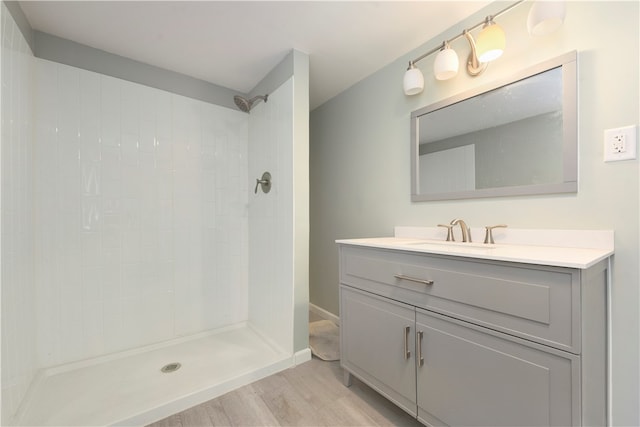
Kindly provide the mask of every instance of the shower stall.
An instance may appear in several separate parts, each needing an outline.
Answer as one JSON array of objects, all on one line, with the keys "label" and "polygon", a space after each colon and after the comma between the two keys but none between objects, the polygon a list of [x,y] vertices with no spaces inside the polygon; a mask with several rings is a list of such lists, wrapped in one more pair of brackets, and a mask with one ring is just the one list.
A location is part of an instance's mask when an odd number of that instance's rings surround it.
[{"label": "shower stall", "polygon": [[[296,319],[295,251],[294,144],[294,76],[269,91],[268,101],[249,106],[251,114],[93,72],[34,57],[2,3],[2,205],[2,425],[143,425],[310,358],[308,349],[295,348],[294,329],[307,327]],[[267,170],[272,176],[271,192],[254,191],[255,182]]]}]

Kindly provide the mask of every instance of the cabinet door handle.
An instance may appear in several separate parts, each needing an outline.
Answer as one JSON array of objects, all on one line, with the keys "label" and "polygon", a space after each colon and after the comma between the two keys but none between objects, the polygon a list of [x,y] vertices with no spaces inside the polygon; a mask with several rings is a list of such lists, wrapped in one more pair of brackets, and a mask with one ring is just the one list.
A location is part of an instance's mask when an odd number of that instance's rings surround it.
[{"label": "cabinet door handle", "polygon": [[407,360],[411,357],[411,353],[409,349],[409,344],[410,326],[405,326],[404,331],[404,359]]},{"label": "cabinet door handle", "polygon": [[401,280],[405,280],[430,286],[434,284],[433,280],[422,279],[416,278],[413,277],[400,274],[395,274],[394,277]]},{"label": "cabinet door handle", "polygon": [[421,367],[424,365],[424,360],[422,351],[423,331],[417,331],[417,356],[418,366]]}]

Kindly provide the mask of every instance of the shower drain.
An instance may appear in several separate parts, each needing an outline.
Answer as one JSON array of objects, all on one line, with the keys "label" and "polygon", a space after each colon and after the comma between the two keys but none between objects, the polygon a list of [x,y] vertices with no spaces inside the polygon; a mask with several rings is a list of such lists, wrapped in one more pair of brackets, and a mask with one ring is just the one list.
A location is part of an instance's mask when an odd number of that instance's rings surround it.
[{"label": "shower drain", "polygon": [[181,367],[181,364],[176,362],[165,365],[161,368],[161,372],[165,373],[169,373],[173,372],[177,370]]}]

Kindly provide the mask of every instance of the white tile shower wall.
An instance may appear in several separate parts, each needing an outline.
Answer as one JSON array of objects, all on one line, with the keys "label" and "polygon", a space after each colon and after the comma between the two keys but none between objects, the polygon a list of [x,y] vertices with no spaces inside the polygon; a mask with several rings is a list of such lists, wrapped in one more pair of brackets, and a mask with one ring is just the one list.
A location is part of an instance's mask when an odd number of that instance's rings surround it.
[{"label": "white tile shower wall", "polygon": [[2,415],[1,424],[6,425],[10,423],[21,402],[36,371],[35,342],[35,288],[33,274],[33,244],[34,234],[32,222],[33,202],[33,181],[31,101],[32,97],[30,80],[33,54],[3,2],[0,10],[2,31],[1,68],[1,159],[1,208],[1,238],[2,350]]},{"label": "white tile shower wall", "polygon": [[244,113],[38,58],[35,66],[36,122],[36,272],[38,324],[38,362],[45,367],[127,349],[228,325],[247,319],[248,247],[247,181],[248,119]]},{"label": "white tile shower wall", "polygon": [[251,322],[268,336],[285,351],[293,351],[293,77],[268,96],[268,102],[258,104],[251,112],[249,122],[249,178],[254,185],[265,170],[272,174],[272,189],[267,195],[259,189],[256,195],[251,188],[249,207],[249,256],[251,261],[249,268],[249,313]]}]

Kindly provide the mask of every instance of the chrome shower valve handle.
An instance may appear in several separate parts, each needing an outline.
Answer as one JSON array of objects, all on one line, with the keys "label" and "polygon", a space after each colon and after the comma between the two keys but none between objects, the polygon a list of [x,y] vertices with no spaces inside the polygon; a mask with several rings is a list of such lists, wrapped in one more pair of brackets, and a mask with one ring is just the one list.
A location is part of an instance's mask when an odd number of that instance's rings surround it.
[{"label": "chrome shower valve handle", "polygon": [[254,190],[254,194],[257,194],[259,185],[265,194],[270,192],[271,186],[271,174],[268,172],[264,172],[261,178],[262,179],[256,179],[256,185]]}]

